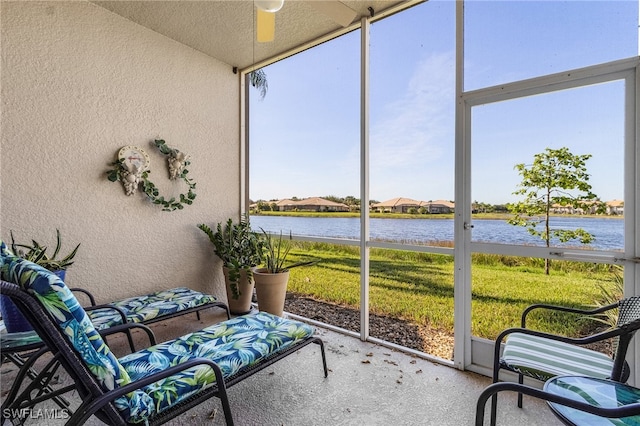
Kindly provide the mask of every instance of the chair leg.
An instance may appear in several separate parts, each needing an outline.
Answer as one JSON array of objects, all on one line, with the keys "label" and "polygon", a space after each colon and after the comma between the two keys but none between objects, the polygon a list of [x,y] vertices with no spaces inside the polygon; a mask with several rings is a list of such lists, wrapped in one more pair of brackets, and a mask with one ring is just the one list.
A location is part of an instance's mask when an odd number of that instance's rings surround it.
[{"label": "chair leg", "polygon": [[324,378],[328,377],[328,371],[324,346],[324,342],[320,339],[318,338],[313,342],[320,346],[322,358],[324,374]]},{"label": "chair leg", "polygon": [[497,411],[497,394],[494,394],[491,398],[491,403],[490,420],[490,424],[491,426],[495,426],[496,425]]},{"label": "chair leg", "polygon": [[[523,404],[523,394],[519,392],[518,393],[517,400],[517,404],[519,408],[522,408]],[[525,377],[521,374],[519,374],[518,377],[518,382],[521,386],[523,383],[523,377]]]},{"label": "chair leg", "polygon": [[213,369],[216,380],[216,384],[218,388],[216,396],[220,399],[222,406],[227,426],[233,426],[234,424],[229,401],[226,389],[226,385],[224,377],[221,368],[216,364],[210,364],[211,368]]},{"label": "chair leg", "polygon": [[1,408],[4,409],[9,407],[17,396],[23,381],[28,376],[31,380],[35,380],[38,374],[35,370],[31,369],[38,358],[49,351],[47,347],[43,347],[36,352],[29,354],[26,359],[17,354],[4,354],[2,355],[15,364],[19,369],[8,394],[5,398]]},{"label": "chair leg", "polygon": [[127,337],[128,342],[130,346],[131,352],[132,353],[136,352],[135,347],[131,333],[131,332],[128,328],[125,333]]},{"label": "chair leg", "polygon": [[[495,426],[496,422],[497,414],[497,406],[498,394],[496,393],[491,396],[490,424],[491,426]],[[499,365],[495,362],[493,372],[493,383],[497,383],[499,379]]]},{"label": "chair leg", "polygon": [[[50,386],[52,381],[57,377],[57,372],[60,366],[59,354],[54,356],[45,365],[39,373],[32,368],[36,360],[49,351],[46,346],[25,360],[17,354],[6,354],[20,369],[10,390],[1,407],[4,415],[6,410],[18,410],[26,408],[32,408],[38,403],[45,400],[52,399],[58,406],[64,410],[68,410],[70,403],[61,395],[74,389],[74,386],[68,386],[55,390]],[[22,383],[25,377],[28,377],[32,381],[22,390]],[[12,418],[12,413],[7,415]],[[5,415],[2,418],[8,417]]]},{"label": "chair leg", "polygon": [[226,391],[226,387],[223,383],[219,388],[219,397],[221,401],[225,417],[226,425],[229,426],[234,426],[234,424],[230,406],[228,398]]}]

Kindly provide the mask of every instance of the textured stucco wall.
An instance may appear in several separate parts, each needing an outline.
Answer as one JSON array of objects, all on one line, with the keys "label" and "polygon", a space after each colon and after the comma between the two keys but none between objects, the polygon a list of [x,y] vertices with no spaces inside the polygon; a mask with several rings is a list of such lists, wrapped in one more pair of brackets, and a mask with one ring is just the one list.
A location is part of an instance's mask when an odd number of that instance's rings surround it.
[{"label": "textured stucco wall", "polygon": [[[29,242],[32,238],[51,247],[55,242],[55,228],[62,230],[64,252],[81,242],[76,262],[67,273],[68,285],[88,288],[101,302],[181,285],[225,297],[220,264],[212,253],[211,244],[196,226],[200,222],[211,224],[239,214],[239,82],[229,66],[87,2],[1,2],[1,68],[0,235],[6,242],[12,229],[17,240]],[[165,196],[186,192],[186,184],[168,181],[166,159],[151,143],[156,138],[166,139],[167,144],[193,156],[189,174],[197,183],[197,200],[182,211],[163,212],[139,193],[127,198],[120,183],[109,182],[105,175],[118,150],[124,145],[140,145],[151,156],[151,178]]]}]

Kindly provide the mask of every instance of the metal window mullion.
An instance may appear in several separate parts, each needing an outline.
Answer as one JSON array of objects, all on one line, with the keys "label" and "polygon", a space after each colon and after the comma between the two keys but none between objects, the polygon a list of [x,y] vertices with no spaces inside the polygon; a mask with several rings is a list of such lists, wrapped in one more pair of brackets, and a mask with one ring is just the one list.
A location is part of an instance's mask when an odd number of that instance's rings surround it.
[{"label": "metal window mullion", "polygon": [[[638,165],[640,161],[640,142],[637,138],[640,134],[640,119],[638,115],[640,108],[640,98],[637,94],[638,87],[640,87],[640,74],[637,65],[633,73],[625,79],[625,147],[624,198],[625,258],[630,259],[640,257],[640,218],[638,214],[640,210],[640,198],[637,193],[640,183],[640,169]],[[625,296],[635,296],[640,295],[640,268],[636,267],[634,262],[626,262],[625,267]]]},{"label": "metal window mullion", "polygon": [[517,81],[495,86],[478,89],[472,91],[464,92],[464,98],[471,106],[481,105],[546,93],[556,92],[566,89],[581,87],[622,79],[627,75],[629,70],[637,64],[639,58],[629,58],[603,64],[595,65],[554,74]]},{"label": "metal window mullion", "polygon": [[464,100],[462,95],[464,90],[464,1],[458,1],[456,5],[456,83],[455,138],[455,203],[461,208],[456,208],[454,220],[454,366],[463,371],[471,362],[471,296],[470,231],[465,228],[465,223],[470,223],[471,219],[470,162],[470,137],[471,133],[470,118],[470,107]]},{"label": "metal window mullion", "polygon": [[[640,97],[637,90],[640,86],[640,65],[636,65],[633,71],[625,80],[625,155],[624,190],[625,254],[626,259],[640,257],[640,218],[637,214],[640,210],[640,198],[637,193],[640,186],[640,143],[638,139],[640,135]],[[625,297],[640,295],[640,266],[635,262],[625,262],[624,273],[624,291]],[[640,361],[637,356],[640,352],[640,339],[635,338],[627,353],[627,361],[634,373],[629,380],[630,384],[636,386],[640,383]]]},{"label": "metal window mullion", "polygon": [[363,342],[369,338],[369,263],[370,259],[369,252],[370,231],[369,226],[369,114],[369,54],[370,24],[369,19],[363,17],[361,21],[361,74],[360,119],[361,159],[360,174],[361,186],[360,191],[361,195],[360,214],[361,221],[360,228],[360,244],[361,260],[360,283],[360,337]]},{"label": "metal window mullion", "polygon": [[239,189],[240,199],[239,210],[241,214],[249,213],[249,124],[249,93],[247,89],[248,85],[249,73],[241,72],[239,76],[240,84],[240,107],[239,111],[240,117],[240,150],[239,154],[240,176],[240,184]]}]

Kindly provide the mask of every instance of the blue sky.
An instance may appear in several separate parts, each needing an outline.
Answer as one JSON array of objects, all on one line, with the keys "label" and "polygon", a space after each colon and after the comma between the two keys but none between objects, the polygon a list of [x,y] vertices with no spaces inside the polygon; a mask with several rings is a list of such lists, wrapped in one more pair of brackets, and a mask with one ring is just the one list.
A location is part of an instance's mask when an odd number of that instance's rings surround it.
[{"label": "blue sky", "polygon": [[[434,0],[373,24],[371,36],[370,197],[380,201],[401,196],[421,200],[454,199],[454,163],[455,2]],[[359,124],[359,32],[354,32],[265,68],[270,86],[265,100],[259,100],[257,91],[251,89],[250,196],[252,200],[333,195],[342,197],[352,195],[359,198]],[[473,1],[466,5],[465,87],[469,90],[634,56],[638,53],[638,1],[549,1],[535,2]],[[588,164],[594,191],[604,200],[622,198],[622,84],[616,83],[473,108],[472,199],[497,204],[511,201],[519,179],[512,166],[532,161],[533,155],[549,147],[567,146],[576,154],[593,154]]]}]

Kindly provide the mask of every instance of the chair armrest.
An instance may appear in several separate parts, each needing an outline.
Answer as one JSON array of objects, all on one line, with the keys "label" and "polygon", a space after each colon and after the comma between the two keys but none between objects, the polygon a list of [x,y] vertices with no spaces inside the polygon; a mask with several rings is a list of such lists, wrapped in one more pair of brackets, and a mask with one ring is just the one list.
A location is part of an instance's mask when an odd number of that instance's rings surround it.
[{"label": "chair armrest", "polygon": [[149,339],[150,345],[148,346],[153,346],[157,344],[156,340],[155,335],[151,329],[145,325],[137,323],[126,323],[124,324],[116,325],[106,329],[98,330],[99,334],[103,337],[119,333],[126,333],[132,329],[136,328],[141,329],[146,333]]},{"label": "chair armrest", "polygon": [[504,330],[496,339],[496,344],[501,343],[507,335],[514,333],[519,333],[541,337],[542,337],[552,340],[578,345],[586,345],[622,335],[627,333],[627,331],[621,328],[616,327],[589,336],[577,338],[570,337],[524,328],[512,328]]},{"label": "chair armrest", "polygon": [[622,407],[612,408],[603,408],[564,397],[525,385],[512,382],[499,382],[488,386],[480,395],[477,402],[475,426],[482,426],[484,422],[484,415],[486,403],[491,397],[501,391],[512,391],[524,394],[540,399],[569,407],[592,414],[603,417],[612,418],[619,418],[636,415],[640,414],[640,403],[629,404]]},{"label": "chair armrest", "polygon": [[529,306],[523,311],[521,319],[521,327],[526,329],[526,319],[528,314],[534,310],[539,309],[544,309],[572,313],[580,314],[590,316],[596,315],[618,307],[620,302],[617,302],[612,304],[597,308],[588,310],[575,308],[564,306],[553,305],[545,304],[534,304]]},{"label": "chair armrest", "polygon": [[96,306],[96,303],[95,298],[88,290],[81,288],[70,288],[69,290],[73,292],[77,292],[82,293],[89,298],[89,299],[91,306]]},{"label": "chair armrest", "polygon": [[128,322],[127,316],[124,310],[118,307],[111,305],[106,304],[102,304],[100,305],[95,305],[88,307],[84,308],[85,312],[100,310],[111,310],[115,311],[119,314],[121,321],[122,325]]},{"label": "chair armrest", "polygon": [[149,376],[105,393],[101,396],[88,401],[89,403],[85,406],[84,404],[79,407],[74,414],[68,421],[68,424],[83,424],[94,414],[109,403],[126,394],[185,370],[200,365],[207,365],[213,369],[216,379],[216,384],[218,389],[225,390],[225,384],[223,374],[221,369],[214,361],[203,358],[196,358],[153,374]]}]

